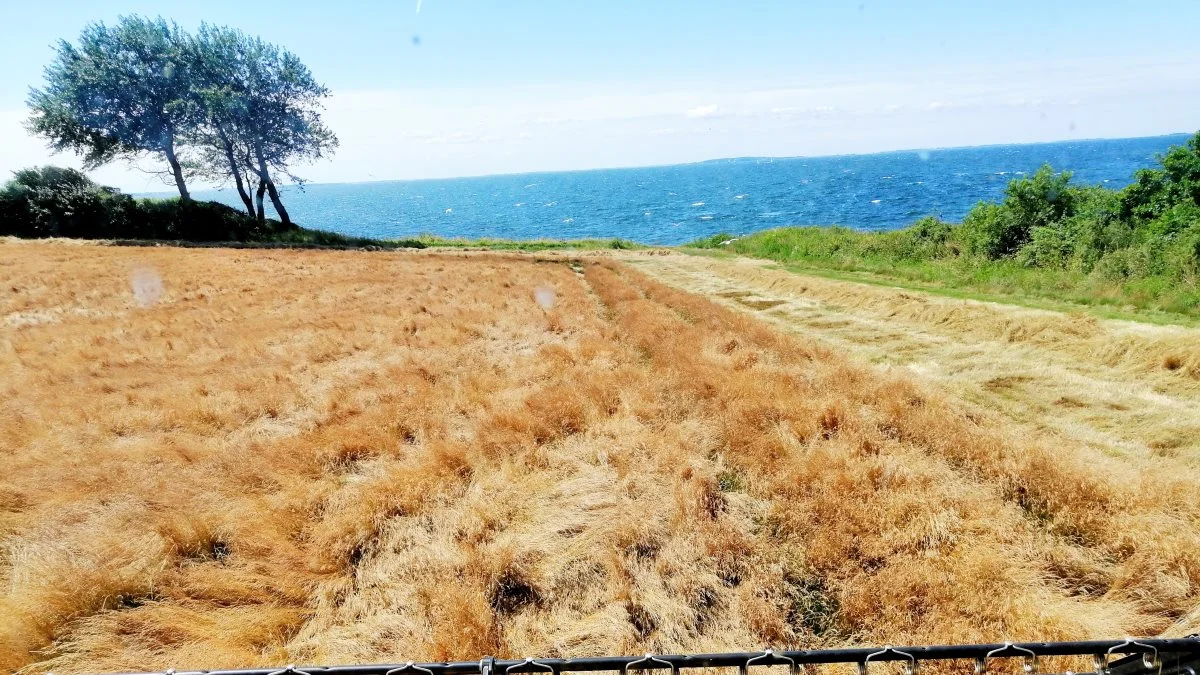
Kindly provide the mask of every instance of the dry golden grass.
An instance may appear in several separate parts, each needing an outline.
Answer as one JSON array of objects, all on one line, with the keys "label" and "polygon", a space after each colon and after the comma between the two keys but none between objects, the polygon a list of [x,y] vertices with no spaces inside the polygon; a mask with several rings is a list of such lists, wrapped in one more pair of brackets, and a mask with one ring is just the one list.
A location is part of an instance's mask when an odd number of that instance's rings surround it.
[{"label": "dry golden grass", "polygon": [[1097,455],[1172,458],[1181,464],[1200,467],[1200,329],[1177,326],[1159,326],[944,297],[908,290],[811,276],[773,268],[765,261],[742,258],[717,259],[683,255],[649,256],[630,253],[626,257],[655,278],[687,290],[712,296],[728,306],[762,311],[762,317],[788,329],[815,336],[857,358],[915,371],[926,382],[1043,433],[1054,434],[1088,446]]},{"label": "dry golden grass", "polygon": [[660,285],[619,264],[484,255],[126,249],[9,243],[0,248],[0,451],[7,461],[0,482],[0,670],[84,672],[331,662],[737,650],[777,646],[1105,637],[1159,632],[1195,608],[1200,570],[1200,509],[1190,495],[1198,477],[1187,466],[1109,463],[1020,437],[999,420],[980,416],[906,379],[883,374],[697,297]]}]

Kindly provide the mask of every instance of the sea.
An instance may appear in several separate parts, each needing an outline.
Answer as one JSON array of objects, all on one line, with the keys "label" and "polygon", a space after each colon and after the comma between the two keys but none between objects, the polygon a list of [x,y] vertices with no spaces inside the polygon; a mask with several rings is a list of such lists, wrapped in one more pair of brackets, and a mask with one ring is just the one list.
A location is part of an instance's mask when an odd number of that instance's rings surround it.
[{"label": "sea", "polygon": [[[928,214],[957,223],[977,201],[1001,199],[1008,181],[1033,173],[1044,163],[1073,173],[1073,181],[1119,188],[1129,183],[1137,169],[1154,166],[1158,155],[1188,139],[1186,133],[1156,137],[916,150],[839,156],[723,159],[681,165],[519,174],[461,178],[308,185],[302,190],[285,188],[284,201],[294,221],[304,226],[358,236],[400,238],[427,233],[447,237],[527,239],[623,238],[648,244],[675,245],[718,233],[737,235],[788,225],[841,225],[868,231],[901,228]],[[241,208],[236,192],[197,191],[196,198],[215,199]]]}]

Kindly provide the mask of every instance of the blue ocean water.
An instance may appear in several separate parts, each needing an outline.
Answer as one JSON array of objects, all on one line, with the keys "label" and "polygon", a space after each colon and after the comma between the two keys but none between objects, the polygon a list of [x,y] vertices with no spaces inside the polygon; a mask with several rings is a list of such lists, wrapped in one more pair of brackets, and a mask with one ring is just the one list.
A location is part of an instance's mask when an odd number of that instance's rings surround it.
[{"label": "blue ocean water", "polygon": [[[400,237],[426,233],[450,237],[549,238],[625,238],[650,244],[678,244],[719,232],[739,234],[786,225],[837,224],[874,231],[902,227],[927,214],[958,222],[975,202],[1000,198],[1009,180],[1035,171],[1043,162],[1074,173],[1074,181],[1120,187],[1128,183],[1136,169],[1154,165],[1156,155],[1188,139],[1184,134],[1159,137],[993,146],[803,158],[740,158],[670,166],[428,180],[308,185],[304,191],[287,190],[284,200],[294,220],[305,226],[362,236]],[[224,190],[196,195],[239,205],[236,194]]]}]

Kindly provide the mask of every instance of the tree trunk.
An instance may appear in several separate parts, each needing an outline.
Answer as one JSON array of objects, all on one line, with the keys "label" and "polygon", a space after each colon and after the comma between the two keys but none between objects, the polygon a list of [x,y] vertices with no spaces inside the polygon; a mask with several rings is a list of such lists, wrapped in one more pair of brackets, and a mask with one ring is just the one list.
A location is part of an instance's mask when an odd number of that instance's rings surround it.
[{"label": "tree trunk", "polygon": [[246,191],[244,185],[240,172],[235,171],[234,174],[237,190],[242,201],[247,210],[247,214],[252,218],[255,217],[255,211],[253,203],[250,196]]},{"label": "tree trunk", "polygon": [[283,224],[290,227],[292,224],[288,213],[283,205],[276,187],[272,181],[268,181],[266,185],[268,193],[273,205]]},{"label": "tree trunk", "polygon": [[246,190],[245,184],[242,177],[241,169],[235,159],[233,145],[224,132],[220,130],[219,134],[222,141],[226,157],[229,164],[230,171],[235,181],[236,187],[240,197],[247,211],[248,217],[255,218],[255,208],[250,196]]},{"label": "tree trunk", "polygon": [[173,141],[169,141],[164,151],[169,164],[182,201],[190,201],[191,197],[187,189],[180,162],[179,162],[175,152]]},{"label": "tree trunk", "polygon": [[261,224],[265,222],[265,217],[263,197],[266,190],[267,182],[260,179],[259,185],[256,192],[256,203],[257,211],[256,216],[259,223]]},{"label": "tree trunk", "polygon": [[269,173],[262,151],[261,145],[255,142],[255,155],[258,165],[258,169],[260,180],[264,182],[273,205],[283,225],[288,226],[292,225],[289,215],[283,205],[276,187],[270,178]]}]

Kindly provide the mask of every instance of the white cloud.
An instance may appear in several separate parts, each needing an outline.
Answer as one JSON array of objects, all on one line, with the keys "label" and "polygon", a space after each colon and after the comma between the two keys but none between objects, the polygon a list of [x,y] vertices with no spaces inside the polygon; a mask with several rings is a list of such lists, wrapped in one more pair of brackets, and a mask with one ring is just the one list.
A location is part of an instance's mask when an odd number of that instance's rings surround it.
[{"label": "white cloud", "polygon": [[[687,162],[720,157],[812,155],[972,144],[1154,134],[1195,129],[1194,111],[1200,102],[1200,58],[1195,63],[1143,65],[1075,64],[1048,72],[1034,65],[997,64],[995,72],[897,73],[840,81],[804,80],[773,82],[671,84],[662,88],[563,84],[500,88],[338,91],[329,100],[325,121],[339,136],[342,144],[334,158],[310,167],[298,167],[297,173],[315,182],[397,179]],[[28,136],[21,126],[24,110],[0,111],[0,179],[16,168],[49,162],[79,166],[74,157],[49,155],[42,141]],[[132,191],[167,190],[156,177],[117,164],[92,173],[96,179]],[[888,124],[878,124],[880,114],[887,114]]]}]

